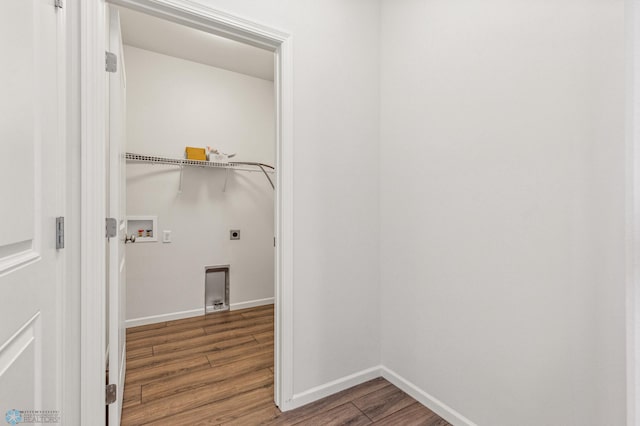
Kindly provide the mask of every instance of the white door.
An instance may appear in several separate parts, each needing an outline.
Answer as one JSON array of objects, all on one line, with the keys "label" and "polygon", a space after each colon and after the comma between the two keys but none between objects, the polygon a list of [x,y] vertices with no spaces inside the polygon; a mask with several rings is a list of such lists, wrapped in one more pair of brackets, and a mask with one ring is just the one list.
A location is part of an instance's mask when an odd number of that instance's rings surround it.
[{"label": "white door", "polygon": [[[0,414],[3,424],[44,422],[43,415],[51,421],[61,415],[61,394],[62,332],[61,328],[64,249],[56,249],[56,216],[64,216],[65,179],[64,108],[62,70],[64,64],[63,11],[55,8],[54,0],[3,0],[0,16],[0,160]],[[57,423],[64,424],[64,417]]]},{"label": "white door", "polygon": [[109,382],[117,385],[117,401],[109,406],[109,426],[116,426],[120,424],[124,386],[126,355],[125,304],[126,300],[125,277],[125,258],[126,216],[125,203],[126,197],[125,154],[125,75],[119,16],[117,10],[109,8],[109,25],[108,50],[117,56],[116,71],[109,73],[109,183],[109,217],[117,219],[118,237],[109,239],[108,256],[109,316],[108,321],[109,337]]}]

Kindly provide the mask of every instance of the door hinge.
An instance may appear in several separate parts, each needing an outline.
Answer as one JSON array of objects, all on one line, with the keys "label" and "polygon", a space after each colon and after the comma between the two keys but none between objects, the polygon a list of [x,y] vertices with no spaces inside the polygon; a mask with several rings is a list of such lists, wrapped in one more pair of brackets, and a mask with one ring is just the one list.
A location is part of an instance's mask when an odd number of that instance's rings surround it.
[{"label": "door hinge", "polygon": [[56,220],[56,249],[63,249],[64,247],[64,217],[57,217]]},{"label": "door hinge", "polygon": [[105,392],[106,397],[105,401],[106,405],[112,404],[112,403],[116,402],[117,396],[117,385],[115,384],[108,384],[110,385],[106,385]]},{"label": "door hinge", "polygon": [[63,7],[63,0],[54,0],[54,4],[55,8],[60,9],[64,8]]},{"label": "door hinge", "polygon": [[117,236],[118,228],[118,223],[116,219],[114,218],[106,218],[105,224],[106,230],[106,237],[108,238],[112,238]]},{"label": "door hinge", "polygon": [[111,52],[106,51],[105,54],[105,69],[107,72],[114,73],[117,71],[117,55]]}]

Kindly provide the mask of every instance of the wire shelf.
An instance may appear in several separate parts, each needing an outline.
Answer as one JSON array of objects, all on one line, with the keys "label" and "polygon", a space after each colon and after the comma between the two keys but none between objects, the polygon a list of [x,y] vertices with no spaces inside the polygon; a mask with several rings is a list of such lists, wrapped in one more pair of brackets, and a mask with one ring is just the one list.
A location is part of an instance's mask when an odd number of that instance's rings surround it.
[{"label": "wire shelf", "polygon": [[215,168],[231,170],[254,172],[259,172],[263,173],[269,182],[271,187],[275,189],[273,182],[269,175],[275,173],[275,168],[267,164],[252,162],[230,162],[226,163],[185,159],[172,158],[138,154],[126,152],[125,157],[127,162],[136,163],[170,165],[181,167],[181,170],[184,166],[207,168]]},{"label": "wire shelf", "polygon": [[234,168],[236,165],[229,163],[223,163],[185,159],[179,159],[145,155],[130,153],[126,153],[126,161],[132,162],[172,165],[181,166],[195,166],[202,167],[225,168]]}]

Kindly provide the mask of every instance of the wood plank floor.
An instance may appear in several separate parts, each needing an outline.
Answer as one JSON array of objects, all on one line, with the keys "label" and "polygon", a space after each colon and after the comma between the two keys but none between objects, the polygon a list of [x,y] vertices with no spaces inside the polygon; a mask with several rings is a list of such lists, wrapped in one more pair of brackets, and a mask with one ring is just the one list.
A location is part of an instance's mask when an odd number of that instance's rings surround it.
[{"label": "wood plank floor", "polygon": [[448,423],[382,378],[378,378],[289,412],[281,413],[273,402],[273,305],[265,306],[131,328],[127,330],[127,366],[122,425],[235,425],[246,426],[266,424],[273,425],[409,425],[444,426]]}]

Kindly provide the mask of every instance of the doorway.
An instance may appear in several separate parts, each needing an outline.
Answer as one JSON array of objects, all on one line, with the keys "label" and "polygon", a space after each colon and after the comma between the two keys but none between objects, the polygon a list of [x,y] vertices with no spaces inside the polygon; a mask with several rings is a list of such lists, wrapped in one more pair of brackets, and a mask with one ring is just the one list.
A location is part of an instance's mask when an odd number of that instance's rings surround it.
[{"label": "doorway", "polygon": [[[274,76],[276,113],[276,145],[274,185],[275,189],[275,306],[275,385],[274,398],[277,405],[285,411],[292,396],[291,328],[292,228],[292,185],[290,67],[290,37],[286,34],[221,12],[204,6],[161,1],[148,2],[142,1],[118,1],[113,3],[193,28],[239,41],[274,52],[276,60]],[[95,136],[94,141],[104,142],[99,121],[103,113],[100,76],[104,71],[89,61],[81,65],[85,75],[95,75],[95,79],[87,78],[83,83],[86,105],[83,123],[87,133]],[[86,58],[99,57],[104,21],[104,3],[98,1],[96,5],[89,3],[84,16],[90,24],[80,28],[87,43],[80,47]],[[91,325],[104,324],[105,298],[93,287],[85,293],[83,307],[83,334],[88,335]],[[94,196],[104,190],[103,179],[89,179],[82,191],[83,203],[91,207],[86,212],[93,211],[101,205]],[[97,249],[86,253],[81,263],[87,272],[99,273],[101,260],[100,241],[89,241],[87,247]],[[84,376],[87,380],[100,374],[94,367],[91,372],[91,362],[104,358],[104,345],[103,349],[83,348]],[[83,419],[90,423],[89,413],[101,403],[95,392],[83,392]],[[85,157],[98,163],[97,155],[101,150],[101,143],[85,144]],[[85,168],[91,167],[90,163],[84,163]],[[83,386],[89,386],[84,379]]]},{"label": "doorway", "polygon": [[[119,14],[124,48],[120,61],[126,76],[126,169],[127,299],[127,328],[211,313],[272,304],[274,300],[274,217],[275,137],[274,56],[271,52],[125,8],[110,6]],[[213,272],[226,266],[227,274]]]},{"label": "doorway", "polygon": [[[109,333],[110,372],[127,365],[119,377],[124,402],[118,401],[109,408],[116,418],[118,405],[122,402],[122,424],[139,423],[142,412],[146,420],[186,416],[183,405],[192,403],[194,391],[199,395],[256,369],[263,383],[273,365],[274,242],[275,109],[274,86],[274,53],[122,7],[109,6],[110,50],[116,64],[110,76],[109,140],[111,156],[109,209],[122,228],[121,237],[108,242],[127,254],[109,261],[108,274],[121,281],[110,280],[109,290],[127,296],[109,297],[111,314],[119,321],[107,321],[114,330],[123,320],[127,331],[126,358],[119,355],[124,346],[114,350],[124,333]],[[199,402],[210,406],[202,409],[215,411],[219,395],[213,394]],[[116,176],[124,153],[126,163],[122,176]],[[148,408],[155,405],[173,407],[168,411]],[[126,212],[111,207],[121,202]],[[170,388],[172,392],[158,391],[158,387]],[[264,391],[257,403],[264,403]]]}]

